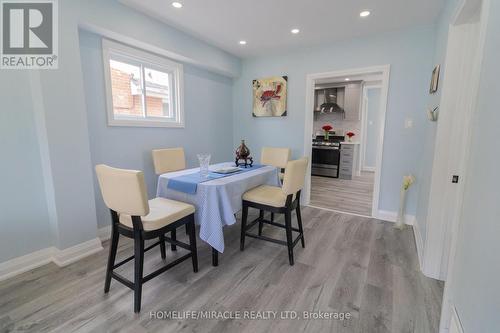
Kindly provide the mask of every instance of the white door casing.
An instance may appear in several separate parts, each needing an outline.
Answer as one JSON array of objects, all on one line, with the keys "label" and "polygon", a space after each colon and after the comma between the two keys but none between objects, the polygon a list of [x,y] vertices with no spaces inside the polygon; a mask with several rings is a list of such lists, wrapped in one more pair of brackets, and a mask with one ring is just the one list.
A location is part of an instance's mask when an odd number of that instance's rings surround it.
[{"label": "white door casing", "polygon": [[[443,201],[444,206],[437,224],[441,224],[441,228],[433,231],[443,232],[440,244],[438,236],[433,238],[436,243],[426,242],[425,253],[429,254],[433,251],[443,251],[434,258],[426,256],[424,260],[424,269],[439,268],[435,273],[439,273],[442,279],[446,279],[441,312],[440,328],[439,333],[451,333],[450,329],[461,329],[461,325],[453,325],[452,314],[457,314],[450,291],[453,287],[453,268],[458,239],[460,233],[462,218],[462,206],[464,191],[464,186],[467,174],[467,162],[470,156],[471,142],[471,133],[470,128],[476,109],[487,24],[488,20],[490,0],[462,0],[450,27],[447,59],[462,67],[455,67],[455,73],[462,73],[469,81],[449,81],[450,85],[462,93],[458,95],[458,106],[463,117],[455,121],[455,125],[450,134],[456,142],[450,141],[453,157],[446,165],[450,174],[458,174],[461,178],[458,184],[454,186],[447,183],[444,189],[446,193],[441,195],[447,199]],[[425,259],[434,259],[434,264],[426,266]],[[443,100],[446,98],[443,90]],[[459,54],[463,54],[460,60]],[[455,324],[460,323],[456,319]],[[450,94],[450,98],[454,95]]]},{"label": "white door casing", "polygon": [[[362,75],[370,75],[377,74],[381,77],[380,120],[380,129],[377,141],[377,152],[374,182],[374,186],[372,206],[372,216],[377,218],[379,214],[379,208],[378,208],[380,193],[381,169],[382,165],[383,147],[386,114],[387,110],[388,92],[390,73],[390,65],[382,65],[364,68],[352,69],[311,74],[308,74],[306,78],[306,103],[305,108],[306,112],[304,126],[304,155],[311,160],[312,152],[312,139],[314,96],[314,87],[317,80],[328,78],[332,78]],[[307,176],[304,188],[304,194],[300,202],[304,205],[308,205],[310,201],[311,185],[311,179],[310,175],[311,169],[311,163],[309,163]]]}]

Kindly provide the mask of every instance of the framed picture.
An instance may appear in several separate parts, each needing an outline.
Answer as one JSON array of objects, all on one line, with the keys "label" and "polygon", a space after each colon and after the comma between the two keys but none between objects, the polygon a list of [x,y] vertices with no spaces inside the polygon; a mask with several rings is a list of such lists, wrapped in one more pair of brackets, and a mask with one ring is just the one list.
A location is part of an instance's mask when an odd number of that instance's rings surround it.
[{"label": "framed picture", "polygon": [[282,117],[287,115],[287,76],[282,76],[280,77],[272,77],[253,80],[253,111],[252,113],[254,117]]},{"label": "framed picture", "polygon": [[430,94],[433,94],[437,92],[439,84],[440,70],[440,65],[437,65],[434,69],[432,73],[432,75],[430,87]]}]

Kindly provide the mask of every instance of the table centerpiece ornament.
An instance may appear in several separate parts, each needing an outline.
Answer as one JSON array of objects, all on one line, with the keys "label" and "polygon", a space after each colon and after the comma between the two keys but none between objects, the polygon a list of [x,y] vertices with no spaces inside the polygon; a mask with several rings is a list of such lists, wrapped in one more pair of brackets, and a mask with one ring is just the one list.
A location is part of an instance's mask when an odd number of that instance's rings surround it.
[{"label": "table centerpiece ornament", "polygon": [[246,146],[245,141],[246,140],[241,140],[241,144],[240,145],[236,150],[235,155],[236,153],[235,164],[238,167],[242,166],[246,168],[249,167],[247,166],[252,167],[253,163],[253,159],[250,155],[250,149]]}]

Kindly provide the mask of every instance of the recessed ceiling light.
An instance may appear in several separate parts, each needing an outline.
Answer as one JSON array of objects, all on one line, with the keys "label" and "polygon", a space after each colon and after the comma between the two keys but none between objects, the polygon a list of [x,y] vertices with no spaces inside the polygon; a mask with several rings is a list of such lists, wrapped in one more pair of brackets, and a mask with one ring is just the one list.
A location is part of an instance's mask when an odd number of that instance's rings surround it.
[{"label": "recessed ceiling light", "polygon": [[350,81],[350,79],[349,78],[345,78],[345,81]]},{"label": "recessed ceiling light", "polygon": [[372,12],[365,10],[367,11],[363,11],[359,13],[360,17],[366,17],[370,15],[371,13]]},{"label": "recessed ceiling light", "polygon": [[246,45],[248,43],[244,40],[242,40],[238,42],[240,43],[238,44],[242,45]]},{"label": "recessed ceiling light", "polygon": [[295,28],[291,30],[291,33],[293,34],[297,34],[301,31],[299,29]]},{"label": "recessed ceiling light", "polygon": [[178,2],[172,2],[172,6],[175,8],[181,8],[183,7],[182,3]]}]

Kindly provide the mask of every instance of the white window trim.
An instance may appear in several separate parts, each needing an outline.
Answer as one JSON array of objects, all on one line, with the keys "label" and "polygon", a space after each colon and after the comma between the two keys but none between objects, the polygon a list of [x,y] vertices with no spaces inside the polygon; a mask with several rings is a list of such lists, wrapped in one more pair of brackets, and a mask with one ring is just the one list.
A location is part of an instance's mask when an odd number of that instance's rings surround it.
[{"label": "white window trim", "polygon": [[[184,106],[183,93],[184,89],[183,74],[183,65],[165,58],[118,43],[112,41],[107,39],[102,39],[103,62],[106,96],[107,114],[108,126],[123,126],[146,127],[159,127],[184,128]],[[144,63],[152,65],[157,68],[174,74],[174,93],[172,97],[173,106],[173,110],[176,115],[176,121],[172,121],[170,117],[166,119],[158,117],[159,118],[150,117],[143,119],[138,119],[134,117],[130,119],[119,118],[115,118],[113,107],[113,102],[111,82],[111,76],[109,62],[111,53],[117,53]]]}]

